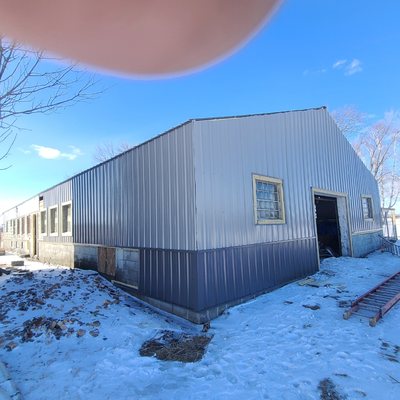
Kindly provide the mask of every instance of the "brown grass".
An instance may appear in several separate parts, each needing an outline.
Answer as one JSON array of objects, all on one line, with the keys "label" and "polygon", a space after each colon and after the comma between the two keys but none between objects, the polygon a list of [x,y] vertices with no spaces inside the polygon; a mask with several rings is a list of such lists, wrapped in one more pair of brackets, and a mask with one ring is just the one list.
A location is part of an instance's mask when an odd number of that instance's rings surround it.
[{"label": "brown grass", "polygon": [[212,337],[204,335],[192,335],[171,331],[163,331],[155,337],[145,342],[142,346],[139,352],[141,356],[155,356],[158,360],[169,361],[194,362],[201,360]]}]

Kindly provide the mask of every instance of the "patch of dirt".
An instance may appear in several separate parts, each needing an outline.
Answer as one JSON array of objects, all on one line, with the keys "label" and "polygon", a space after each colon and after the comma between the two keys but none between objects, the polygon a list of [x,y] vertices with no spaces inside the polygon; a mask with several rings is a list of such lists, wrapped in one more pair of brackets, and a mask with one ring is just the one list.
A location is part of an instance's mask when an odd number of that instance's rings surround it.
[{"label": "patch of dirt", "polygon": [[306,304],[301,305],[305,308],[307,308],[313,310],[318,310],[320,309],[320,305],[316,304],[312,305]]},{"label": "patch of dirt", "polygon": [[352,304],[352,301],[350,300],[342,300],[338,301],[338,307],[341,308],[350,308]]},{"label": "patch of dirt", "polygon": [[348,374],[344,373],[334,373],[335,376],[342,377],[349,377]]},{"label": "patch of dirt", "polygon": [[34,337],[41,336],[45,331],[48,335],[52,335],[58,340],[67,333],[67,328],[64,321],[59,321],[55,319],[51,318],[47,318],[42,316],[43,317],[38,317],[25,321],[23,325],[24,327],[20,334],[22,342],[32,341]]},{"label": "patch of dirt", "polygon": [[319,281],[312,277],[307,277],[309,278],[306,278],[297,282],[298,285],[303,286],[308,286],[317,288],[324,287],[329,287],[330,285],[331,284],[327,281]]},{"label": "patch of dirt", "polygon": [[167,361],[196,362],[201,360],[212,337],[204,335],[192,335],[171,331],[163,330],[155,337],[145,342],[139,351],[141,356],[154,356],[160,360]]},{"label": "patch of dirt", "polygon": [[389,342],[383,341],[385,340],[379,339],[381,340],[380,353],[382,357],[392,362],[398,363],[400,362],[399,358],[400,354],[400,346]]},{"label": "patch of dirt", "polygon": [[335,295],[324,295],[323,298],[331,298],[337,300],[340,298],[339,296]]},{"label": "patch of dirt", "polygon": [[[92,295],[98,288],[106,297],[96,306],[96,310],[90,313],[96,316],[102,310],[120,302],[121,295],[120,291],[107,284],[101,277],[96,274],[83,276],[72,270],[57,271],[47,270],[39,270],[34,272],[22,269],[7,268],[7,283],[17,286],[5,291],[6,285],[1,288],[0,303],[0,322],[2,326],[0,333],[0,346],[10,351],[15,348],[14,343],[33,342],[42,335],[59,340],[62,337],[69,337],[84,325],[90,327],[90,336],[97,337],[100,333],[100,320],[87,321],[87,315],[81,316],[81,308],[77,306],[64,310],[64,307],[57,307],[57,302],[61,302],[66,305],[77,298],[82,302],[90,301]],[[15,326],[15,317],[10,317],[15,310],[21,313],[25,313],[29,311],[35,311],[40,314]],[[82,281],[89,286],[85,291],[79,291]],[[59,282],[54,283],[54,272]]]},{"label": "patch of dirt", "polygon": [[320,392],[320,400],[343,400],[347,399],[347,396],[340,394],[336,386],[330,378],[325,378],[319,382],[318,388]]},{"label": "patch of dirt", "polygon": [[318,273],[331,277],[336,276],[336,272],[331,270],[322,270]]},{"label": "patch of dirt", "polygon": [[19,338],[21,343],[35,341],[33,340],[45,334],[48,336],[53,336],[58,340],[64,336],[70,336],[74,331],[73,327],[68,328],[67,324],[77,323],[82,326],[82,322],[75,319],[65,320],[58,320],[53,318],[49,318],[44,316],[40,316],[28,320],[23,323],[23,328],[21,329],[16,328],[14,329],[5,331],[0,341],[3,342],[12,340],[14,341]]},{"label": "patch of dirt", "polygon": [[357,389],[353,391],[356,393],[361,397],[366,398],[367,396],[367,395],[364,391]]}]

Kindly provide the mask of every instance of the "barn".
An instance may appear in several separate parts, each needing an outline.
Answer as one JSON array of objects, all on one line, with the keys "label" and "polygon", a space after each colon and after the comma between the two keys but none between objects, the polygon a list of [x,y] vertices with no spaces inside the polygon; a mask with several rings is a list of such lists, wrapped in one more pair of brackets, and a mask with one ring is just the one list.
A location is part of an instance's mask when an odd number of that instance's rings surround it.
[{"label": "barn", "polygon": [[3,213],[5,249],[22,252],[51,263],[74,267],[96,269],[117,284],[153,305],[198,323],[202,323],[220,314],[225,308],[318,271],[321,257],[336,256],[363,256],[379,247],[382,230],[379,195],[376,181],[339,130],[325,107],[312,109],[218,118],[193,119],[44,191]]}]

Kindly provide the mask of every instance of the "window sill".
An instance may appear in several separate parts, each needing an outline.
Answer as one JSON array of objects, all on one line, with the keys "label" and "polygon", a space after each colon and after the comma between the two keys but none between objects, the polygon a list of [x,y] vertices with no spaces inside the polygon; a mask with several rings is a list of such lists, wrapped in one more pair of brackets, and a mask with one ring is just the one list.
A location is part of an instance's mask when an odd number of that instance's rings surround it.
[{"label": "window sill", "polygon": [[286,224],[286,221],[284,220],[260,220],[255,222],[256,225],[279,225]]}]

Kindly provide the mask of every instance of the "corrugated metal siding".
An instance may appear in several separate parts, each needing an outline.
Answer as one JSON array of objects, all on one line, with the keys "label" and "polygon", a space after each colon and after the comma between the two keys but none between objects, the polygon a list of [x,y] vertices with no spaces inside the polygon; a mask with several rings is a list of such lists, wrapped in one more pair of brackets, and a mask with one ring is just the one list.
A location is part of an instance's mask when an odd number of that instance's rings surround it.
[{"label": "corrugated metal siding", "polygon": [[140,290],[142,294],[168,303],[175,304],[194,311],[199,312],[272,289],[290,281],[312,274],[318,270],[318,262],[316,244],[315,239],[304,239],[294,241],[274,243],[267,243],[197,252],[191,251],[176,251],[152,249],[141,249],[140,269]]},{"label": "corrugated metal siding", "polygon": [[140,282],[139,287],[142,294],[159,300],[193,310],[198,310],[198,271],[196,267],[197,257],[197,253],[192,251],[177,251],[157,249],[144,249],[140,251]]},{"label": "corrugated metal siding", "polygon": [[[61,204],[72,200],[72,180],[67,180],[69,181],[64,182],[45,191],[40,194],[43,198],[44,206],[47,210],[48,221],[47,225],[48,231],[49,231],[49,215],[48,208],[54,206],[58,205],[58,220],[59,236],[50,236],[49,232],[46,236],[41,236],[40,240],[45,242],[68,243],[73,243],[73,236],[62,236],[61,231]],[[72,204],[72,209],[74,206]]]},{"label": "corrugated metal siding", "polygon": [[[352,231],[380,229],[379,196],[375,180],[338,129],[326,110],[320,109],[236,118],[195,121],[193,132],[194,158],[196,186],[196,236],[198,249],[211,249],[257,243],[281,241],[315,237],[314,210],[311,191],[311,187],[348,194]],[[252,174],[257,174],[283,179],[286,219],[286,223],[281,225],[258,225],[254,224],[253,207]],[[364,220],[362,216],[361,194],[367,194],[373,197],[375,218],[373,222]]]},{"label": "corrugated metal siding", "polygon": [[154,139],[116,158],[83,173],[73,178],[73,222],[75,243],[100,244],[107,246],[175,249],[193,250],[195,245],[194,211],[195,207],[195,190],[192,151],[192,123],[188,123],[171,131],[167,134]]},{"label": "corrugated metal siding", "polygon": [[315,239],[303,239],[295,241],[268,243],[199,252],[197,260],[197,272],[198,298],[195,311],[205,310],[262,292],[314,273],[318,270],[318,262],[316,244]]}]

